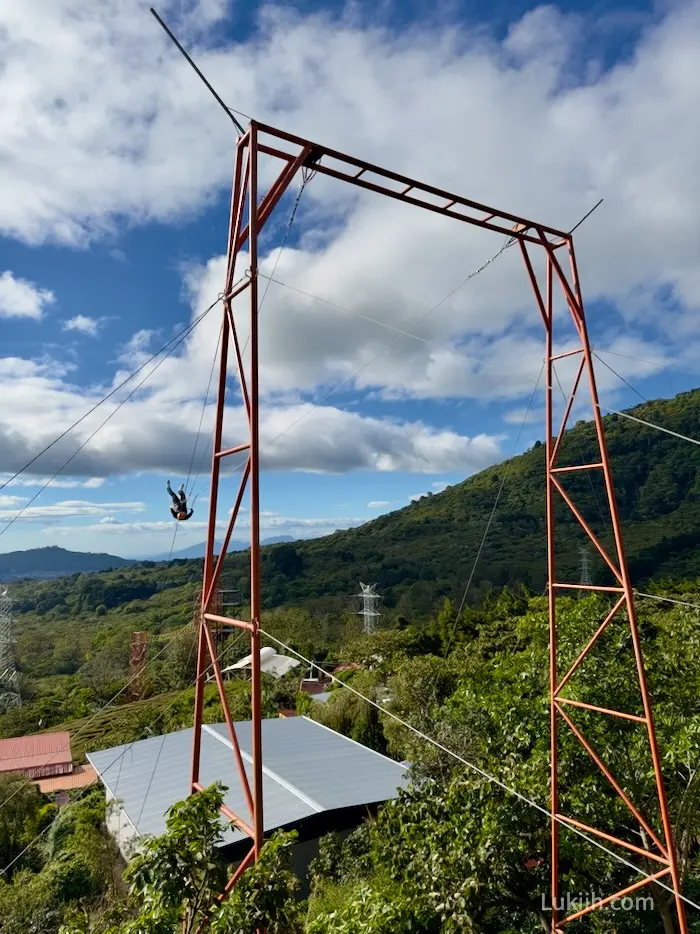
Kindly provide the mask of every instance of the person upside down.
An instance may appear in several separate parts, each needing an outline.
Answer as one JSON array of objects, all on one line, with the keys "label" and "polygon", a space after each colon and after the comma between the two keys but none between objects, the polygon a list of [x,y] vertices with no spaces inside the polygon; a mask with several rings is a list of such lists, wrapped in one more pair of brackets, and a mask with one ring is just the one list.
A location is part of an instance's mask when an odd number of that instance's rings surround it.
[{"label": "person upside down", "polygon": [[193,515],[193,508],[188,511],[184,483],[178,492],[173,491],[169,481],[167,481],[166,488],[172,499],[174,504],[170,509],[171,513],[175,519],[182,521],[188,520]]}]

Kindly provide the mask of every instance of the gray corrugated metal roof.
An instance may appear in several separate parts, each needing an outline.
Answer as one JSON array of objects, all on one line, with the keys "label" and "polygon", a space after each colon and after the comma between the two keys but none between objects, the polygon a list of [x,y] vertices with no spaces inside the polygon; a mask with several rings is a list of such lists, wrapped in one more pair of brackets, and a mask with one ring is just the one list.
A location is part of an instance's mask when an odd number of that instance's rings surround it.
[{"label": "gray corrugated metal roof", "polygon": [[[397,789],[407,782],[405,767],[305,717],[265,719],[262,724],[264,760],[263,791],[265,831],[274,830],[319,812],[381,802],[396,797]],[[88,754],[88,758],[113,796],[121,800],[123,808],[139,834],[161,834],[165,828],[165,813],[170,806],[188,795],[193,729],[140,740],[129,747],[122,746]],[[200,782],[205,786],[219,779],[229,786],[225,804],[245,820],[249,818],[225,724],[203,726],[200,765]],[[236,723],[237,735],[249,780],[252,785],[251,754],[251,721]],[[244,837],[240,831],[227,829],[223,842],[229,843]]]}]

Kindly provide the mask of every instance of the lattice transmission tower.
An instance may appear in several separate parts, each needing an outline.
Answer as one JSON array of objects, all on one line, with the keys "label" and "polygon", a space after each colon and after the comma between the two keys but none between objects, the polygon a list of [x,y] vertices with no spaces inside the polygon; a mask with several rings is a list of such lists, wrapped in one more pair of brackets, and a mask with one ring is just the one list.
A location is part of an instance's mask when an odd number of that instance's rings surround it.
[{"label": "lattice transmission tower", "polygon": [[8,589],[5,585],[0,585],[0,710],[21,705],[21,697],[13,647],[14,641],[12,629],[12,602]]},{"label": "lattice transmission tower", "polygon": [[579,552],[581,560],[580,571],[580,579],[579,583],[583,586],[592,586],[592,580],[590,574],[589,552],[585,546],[579,546]]},{"label": "lattice transmission tower", "polygon": [[363,618],[363,632],[370,635],[376,631],[376,619],[381,615],[377,608],[382,597],[376,591],[377,583],[369,584],[360,583],[361,591],[357,596],[362,600],[362,608],[359,613]]}]

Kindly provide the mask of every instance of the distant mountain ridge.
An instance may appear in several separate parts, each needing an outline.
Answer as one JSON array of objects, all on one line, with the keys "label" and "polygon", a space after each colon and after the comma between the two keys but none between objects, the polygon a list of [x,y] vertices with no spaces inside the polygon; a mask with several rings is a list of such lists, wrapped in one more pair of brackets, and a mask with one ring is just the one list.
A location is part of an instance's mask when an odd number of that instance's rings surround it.
[{"label": "distant mountain ridge", "polygon": [[[24,578],[35,579],[49,579],[83,573],[111,570],[140,564],[145,561],[163,562],[169,559],[169,554],[163,554],[129,559],[105,553],[96,553],[71,551],[55,545],[0,554],[0,583]],[[170,560],[196,559],[204,557],[205,541],[173,552]],[[268,537],[260,541],[262,545],[285,543],[294,541],[293,536]],[[246,550],[249,546],[249,541],[234,541],[229,544],[229,551],[233,552]]]},{"label": "distant mountain ridge", "polygon": [[[203,558],[206,544],[204,541],[173,552],[171,556],[165,553],[153,556],[145,557],[141,560],[160,561]],[[270,537],[261,540],[261,545],[267,545],[291,542],[295,540],[293,536],[285,535]],[[229,552],[241,551],[246,550],[249,546],[249,541],[239,540],[232,540],[229,545]],[[215,548],[220,549],[221,542],[217,542]]]},{"label": "distant mountain ridge", "polygon": [[79,573],[114,569],[133,565],[139,562],[105,553],[87,553],[70,551],[56,546],[43,547],[0,554],[0,581],[6,582],[23,578],[49,579]]}]

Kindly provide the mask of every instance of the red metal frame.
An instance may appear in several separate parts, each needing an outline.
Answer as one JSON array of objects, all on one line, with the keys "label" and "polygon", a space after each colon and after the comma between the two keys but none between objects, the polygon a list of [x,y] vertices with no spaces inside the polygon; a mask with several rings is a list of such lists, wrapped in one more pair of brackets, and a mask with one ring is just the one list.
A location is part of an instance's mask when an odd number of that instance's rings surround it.
[{"label": "red metal frame", "polygon": [[[258,859],[263,840],[260,642],[261,589],[259,512],[260,496],[259,394],[258,385],[258,236],[301,167],[454,219],[511,237],[518,242],[545,330],[546,496],[550,646],[551,827],[552,932],[561,932],[566,924],[595,907],[561,918],[556,908],[559,896],[558,838],[562,821],[652,860],[663,867],[653,878],[670,877],[680,933],[688,932],[641,648],[632,590],[624,550],[573,245],[571,234],[484,205],[253,121],[238,141],[231,202],[217,406],[214,437],[208,535],[204,564],[195,701],[191,790],[198,791],[204,676],[211,660],[249,813],[248,819],[223,810],[253,841],[243,866]],[[656,847],[651,853],[561,812],[559,802],[559,754],[557,734],[562,723],[571,729]],[[645,724],[663,829],[654,831],[564,709],[567,704]],[[644,716],[573,701],[560,694],[604,631],[625,610],[630,629]],[[243,763],[222,680],[210,624],[240,628],[249,633],[252,662],[252,785]],[[559,675],[557,647],[557,591],[571,589],[616,594],[616,603],[563,677]],[[581,585],[556,580],[555,500],[562,498],[613,574],[617,586]],[[246,487],[250,487],[250,622],[212,613],[219,577]],[[574,470],[602,470],[615,551],[610,555],[562,487],[559,477]],[[596,461],[581,465],[560,464],[558,458],[574,400],[584,378],[588,383],[598,449]],[[231,343],[248,421],[248,439],[234,447],[222,448],[226,377]],[[246,451],[247,455],[223,545],[217,560],[214,548],[221,462],[224,457]],[[560,429],[554,435],[552,385],[554,362],[562,358],[581,356]],[[576,349],[554,354],[554,280],[562,291],[579,343]],[[249,296],[250,364],[245,368],[231,302],[245,291]],[[265,196],[258,195],[258,162],[260,154],[283,165]],[[250,260],[244,283],[233,288],[237,257],[246,244]],[[545,288],[539,285],[530,253],[534,246],[545,251]],[[644,879],[604,899],[603,904],[649,883]],[[558,258],[567,254],[568,276]],[[228,883],[228,892],[244,867]]]}]

